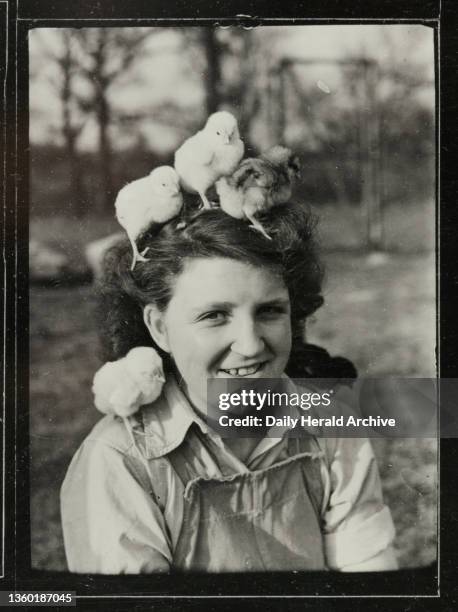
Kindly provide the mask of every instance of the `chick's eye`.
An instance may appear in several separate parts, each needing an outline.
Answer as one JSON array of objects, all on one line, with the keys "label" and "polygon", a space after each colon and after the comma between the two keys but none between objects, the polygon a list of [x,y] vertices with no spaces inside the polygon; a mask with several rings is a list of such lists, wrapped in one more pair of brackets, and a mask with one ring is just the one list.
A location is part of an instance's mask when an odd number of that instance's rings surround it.
[{"label": "chick's eye", "polygon": [[221,135],[220,131],[217,131],[216,133],[218,136]]}]

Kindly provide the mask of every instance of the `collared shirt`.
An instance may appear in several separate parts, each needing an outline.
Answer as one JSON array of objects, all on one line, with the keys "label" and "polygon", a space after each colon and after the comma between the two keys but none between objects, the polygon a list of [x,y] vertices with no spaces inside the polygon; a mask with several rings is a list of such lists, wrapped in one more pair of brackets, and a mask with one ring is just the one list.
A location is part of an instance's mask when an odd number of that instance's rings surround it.
[{"label": "collared shirt", "polygon": [[[201,476],[210,479],[268,468],[284,460],[288,438],[285,430],[278,429],[278,437],[263,437],[244,462],[237,458],[217,435],[196,414],[174,380],[168,380],[160,399],[145,408],[131,422],[135,435],[119,417],[105,416],[94,428],[75,455],[68,470],[61,492],[61,508],[65,547],[70,571],[112,574],[168,571],[174,565],[174,554],[182,528],[185,486],[169,458],[172,452],[180,449],[194,427],[199,428],[198,464]],[[316,438],[323,459],[320,469],[324,492],[320,512],[322,534],[326,565],[332,569],[362,571],[396,569],[396,564],[391,546],[395,533],[389,510],[383,503],[379,475],[373,451],[368,439],[330,438]]]}]

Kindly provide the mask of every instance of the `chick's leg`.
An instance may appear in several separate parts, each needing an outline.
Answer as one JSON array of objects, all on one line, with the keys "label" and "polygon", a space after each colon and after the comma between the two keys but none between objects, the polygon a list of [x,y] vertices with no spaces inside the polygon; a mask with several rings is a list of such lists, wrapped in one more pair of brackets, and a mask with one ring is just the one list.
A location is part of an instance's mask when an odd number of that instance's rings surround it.
[{"label": "chick's leg", "polygon": [[264,203],[262,199],[256,191],[252,190],[246,194],[246,199],[244,203],[243,210],[245,216],[251,223],[251,227],[258,232],[259,232],[269,240],[273,240],[262,226],[260,222],[255,218],[256,211],[262,210],[261,206]]},{"label": "chick's leg", "polygon": [[204,192],[202,191],[198,191],[200,197],[202,201],[202,208],[207,210],[212,208],[212,207]]},{"label": "chick's leg", "polygon": [[250,221],[252,225],[251,227],[260,233],[270,241],[271,237],[267,233],[260,222],[255,217],[256,213],[264,211],[268,208],[267,194],[265,189],[260,188],[257,186],[252,186],[247,189],[245,193],[245,198],[243,204],[243,212],[245,217]]},{"label": "chick's leg", "polygon": [[133,259],[130,270],[133,271],[135,267],[136,262],[139,261],[144,262],[149,260],[143,256],[143,255],[139,253],[138,248],[134,240],[129,236],[129,239],[132,247],[133,253]]},{"label": "chick's leg", "polygon": [[260,222],[256,219],[253,213],[250,213],[245,211],[246,218],[251,222],[252,226],[251,224],[252,229],[258,231],[263,235],[269,240],[273,240],[272,239],[267,233]]}]

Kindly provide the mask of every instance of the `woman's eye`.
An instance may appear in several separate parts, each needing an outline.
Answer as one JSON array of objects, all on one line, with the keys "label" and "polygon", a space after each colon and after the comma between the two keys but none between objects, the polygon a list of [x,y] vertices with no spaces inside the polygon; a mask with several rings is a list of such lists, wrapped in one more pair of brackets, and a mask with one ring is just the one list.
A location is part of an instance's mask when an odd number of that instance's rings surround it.
[{"label": "woman's eye", "polygon": [[218,322],[223,322],[227,317],[227,313],[226,313],[222,311],[213,311],[206,313],[200,317],[199,321]]}]

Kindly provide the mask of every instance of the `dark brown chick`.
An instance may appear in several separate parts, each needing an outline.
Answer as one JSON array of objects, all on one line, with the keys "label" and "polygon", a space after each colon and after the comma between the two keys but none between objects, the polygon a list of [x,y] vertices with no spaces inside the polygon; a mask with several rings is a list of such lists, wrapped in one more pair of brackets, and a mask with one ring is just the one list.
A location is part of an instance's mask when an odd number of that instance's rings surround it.
[{"label": "dark brown chick", "polygon": [[220,207],[228,214],[237,218],[245,218],[249,220],[254,228],[263,234],[266,238],[270,239],[262,225],[256,218],[257,214],[265,212],[274,205],[271,194],[277,180],[276,172],[272,164],[259,158],[246,158],[239,166],[231,177],[224,177],[218,180],[215,186],[220,199]]},{"label": "dark brown chick", "polygon": [[300,166],[299,157],[288,148],[280,145],[275,145],[261,155],[261,159],[272,165],[276,173],[276,182],[271,192],[271,197],[274,205],[279,204],[283,204],[287,202],[291,199],[294,184],[300,175]]}]

